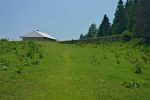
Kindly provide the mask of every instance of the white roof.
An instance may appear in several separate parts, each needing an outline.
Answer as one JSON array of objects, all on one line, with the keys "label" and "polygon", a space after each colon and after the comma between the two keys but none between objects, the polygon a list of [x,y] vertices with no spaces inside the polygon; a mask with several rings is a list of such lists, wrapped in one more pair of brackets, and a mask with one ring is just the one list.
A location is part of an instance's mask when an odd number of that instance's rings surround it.
[{"label": "white roof", "polygon": [[56,40],[56,38],[48,34],[38,31],[34,31],[25,35],[21,36],[21,38],[28,37],[43,37]]}]

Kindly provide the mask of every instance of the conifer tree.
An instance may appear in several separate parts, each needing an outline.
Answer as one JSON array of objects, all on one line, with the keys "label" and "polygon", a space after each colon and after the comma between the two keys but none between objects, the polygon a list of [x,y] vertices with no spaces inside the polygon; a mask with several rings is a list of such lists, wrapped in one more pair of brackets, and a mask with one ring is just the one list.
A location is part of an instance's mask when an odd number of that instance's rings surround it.
[{"label": "conifer tree", "polygon": [[150,0],[138,0],[138,4],[140,4],[138,6],[139,10],[138,10],[135,23],[136,23],[135,27],[136,33],[136,35],[147,38],[150,38]]},{"label": "conifer tree", "polygon": [[122,0],[119,0],[118,5],[116,11],[114,21],[113,19],[112,30],[113,34],[120,34],[124,31],[126,30],[127,22],[127,17],[123,2]]},{"label": "conifer tree", "polygon": [[82,33],[80,36],[80,40],[84,39],[84,35]]},{"label": "conifer tree", "polygon": [[105,16],[104,14],[104,17],[101,24],[100,25],[98,32],[98,36],[100,37],[109,36],[111,35],[111,23],[110,25],[109,19],[106,14]]},{"label": "conifer tree", "polygon": [[88,32],[86,36],[86,38],[93,38],[97,37],[97,29],[95,24],[91,24],[91,25]]},{"label": "conifer tree", "polygon": [[128,29],[125,29],[133,33],[135,30],[135,21],[137,9],[137,0],[127,0],[125,7],[126,12],[127,16],[127,27],[126,28]]}]

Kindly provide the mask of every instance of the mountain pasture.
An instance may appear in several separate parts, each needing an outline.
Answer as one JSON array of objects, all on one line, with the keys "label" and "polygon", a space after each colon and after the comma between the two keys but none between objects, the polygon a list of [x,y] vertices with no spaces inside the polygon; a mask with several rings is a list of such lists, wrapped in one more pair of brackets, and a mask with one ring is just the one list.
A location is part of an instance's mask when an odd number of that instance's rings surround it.
[{"label": "mountain pasture", "polygon": [[[84,44],[65,44],[49,42],[29,42],[25,43],[19,42],[10,43],[10,42],[1,41],[0,47],[4,48],[0,50],[1,53],[0,58],[0,99],[3,100],[149,100],[150,86],[150,49],[149,47],[136,44],[132,41],[128,43],[122,43],[118,42],[112,43]],[[11,48],[11,51],[5,52],[4,47],[1,46],[7,46]],[[22,69],[19,73],[17,72],[20,67]]]}]

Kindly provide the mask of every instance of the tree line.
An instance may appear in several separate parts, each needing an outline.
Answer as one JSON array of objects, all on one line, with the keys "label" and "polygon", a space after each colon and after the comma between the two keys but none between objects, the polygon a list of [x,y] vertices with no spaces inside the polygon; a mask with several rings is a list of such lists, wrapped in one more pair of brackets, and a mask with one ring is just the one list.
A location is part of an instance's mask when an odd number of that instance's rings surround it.
[{"label": "tree line", "polygon": [[96,24],[92,23],[90,27],[87,34],[83,35],[83,34],[80,35],[80,39],[94,38],[110,36],[114,35],[129,34],[133,35],[135,37],[139,37],[150,38],[150,5],[150,0],[127,0],[124,4],[122,0],[119,0],[118,3],[115,14],[114,13],[115,17],[113,20],[113,23],[111,24],[107,15],[105,14],[101,23],[99,27],[97,29]]}]

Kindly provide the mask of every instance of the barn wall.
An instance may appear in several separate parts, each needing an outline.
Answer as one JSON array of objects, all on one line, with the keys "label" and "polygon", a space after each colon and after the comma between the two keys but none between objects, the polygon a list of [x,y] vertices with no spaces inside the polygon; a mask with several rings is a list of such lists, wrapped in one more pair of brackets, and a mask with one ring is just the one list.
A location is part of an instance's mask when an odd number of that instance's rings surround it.
[{"label": "barn wall", "polygon": [[29,40],[34,41],[57,41],[52,39],[41,37],[34,37],[36,38],[32,37],[23,37],[23,41],[31,41]]}]

